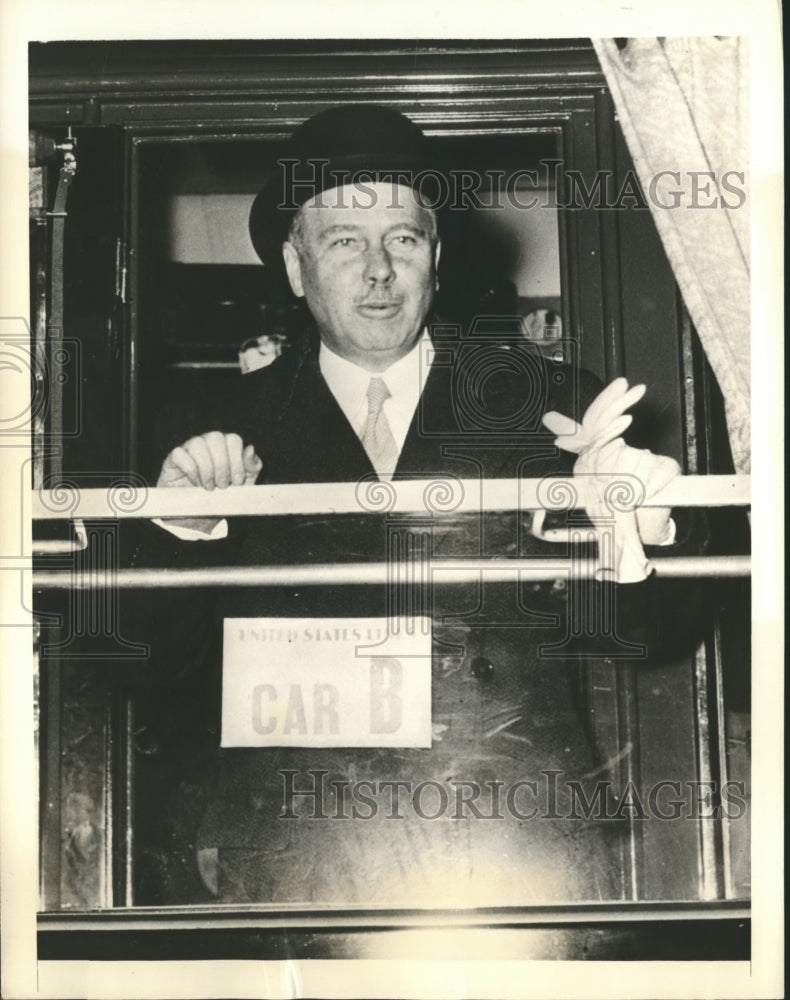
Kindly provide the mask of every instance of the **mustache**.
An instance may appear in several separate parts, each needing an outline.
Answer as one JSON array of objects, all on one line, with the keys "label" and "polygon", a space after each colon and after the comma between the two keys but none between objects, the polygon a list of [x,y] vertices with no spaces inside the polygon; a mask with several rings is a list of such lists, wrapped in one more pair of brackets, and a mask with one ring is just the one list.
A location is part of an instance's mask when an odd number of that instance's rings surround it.
[{"label": "mustache", "polygon": [[403,300],[402,296],[385,291],[381,292],[375,291],[363,296],[359,296],[354,299],[355,306],[375,306],[394,305],[401,304]]}]

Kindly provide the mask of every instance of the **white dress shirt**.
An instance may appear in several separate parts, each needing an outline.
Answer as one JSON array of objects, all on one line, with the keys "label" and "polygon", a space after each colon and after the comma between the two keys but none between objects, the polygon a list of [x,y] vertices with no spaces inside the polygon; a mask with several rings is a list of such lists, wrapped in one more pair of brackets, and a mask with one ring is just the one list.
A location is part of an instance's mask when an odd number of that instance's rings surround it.
[{"label": "white dress shirt", "polygon": [[431,341],[426,329],[412,350],[384,371],[373,373],[340,356],[322,343],[319,352],[319,366],[324,379],[355,433],[360,437],[368,415],[367,391],[372,377],[377,375],[384,381],[390,394],[382,407],[400,454],[430,370],[432,358]]}]

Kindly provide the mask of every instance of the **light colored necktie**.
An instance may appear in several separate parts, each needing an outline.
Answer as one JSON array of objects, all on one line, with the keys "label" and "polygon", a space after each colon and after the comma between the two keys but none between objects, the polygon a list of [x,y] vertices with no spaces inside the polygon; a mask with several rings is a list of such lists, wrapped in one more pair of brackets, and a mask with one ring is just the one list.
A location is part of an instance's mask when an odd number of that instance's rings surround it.
[{"label": "light colored necktie", "polygon": [[386,416],[383,411],[383,404],[391,395],[383,379],[375,375],[370,381],[367,392],[368,406],[368,414],[360,436],[361,441],[380,479],[390,479],[397,464],[399,452]]}]

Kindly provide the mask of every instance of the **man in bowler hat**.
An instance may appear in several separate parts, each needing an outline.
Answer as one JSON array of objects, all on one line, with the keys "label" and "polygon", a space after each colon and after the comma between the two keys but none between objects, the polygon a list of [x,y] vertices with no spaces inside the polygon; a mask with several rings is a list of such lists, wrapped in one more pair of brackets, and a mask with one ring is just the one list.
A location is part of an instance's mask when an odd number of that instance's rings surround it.
[{"label": "man in bowler hat", "polygon": [[[171,449],[163,462],[158,486],[195,485],[210,489],[257,482],[354,481],[373,474],[382,480],[453,473],[462,478],[531,476],[570,471],[568,455],[576,454],[575,472],[592,480],[607,474],[637,476],[648,496],[665,486],[680,471],[674,460],[626,447],[620,435],[632,419],[624,413],[645,391],[618,379],[604,391],[588,373],[555,372],[550,380],[535,360],[519,352],[518,363],[504,350],[489,352],[479,408],[484,419],[463,422],[464,388],[475,386],[475,366],[482,367],[480,346],[436,341],[432,313],[441,245],[437,215],[430,197],[438,174],[423,132],[405,116],[385,107],[348,105],[320,113],[301,124],[253,205],[250,217],[250,239],[268,268],[281,256],[292,292],[305,301],[314,322],[299,349],[247,378],[232,400],[216,400],[217,426],[206,426]],[[650,569],[639,544],[668,544],[674,537],[668,510],[641,510],[619,519],[610,573],[621,583],[646,579]],[[169,528],[185,537],[219,536],[225,528],[214,519],[169,521]],[[545,439],[550,430],[564,456],[524,446]],[[432,365],[439,345],[453,353],[451,378],[446,364]]]},{"label": "man in bowler hat", "polygon": [[[241,377],[232,397],[201,401],[188,436],[164,439],[158,486],[216,488],[271,483],[500,478],[626,473],[639,479],[649,496],[679,472],[673,460],[627,447],[621,436],[631,419],[625,412],[645,391],[618,379],[604,390],[592,376],[563,367],[547,369],[542,358],[450,332],[433,313],[441,246],[441,206],[431,202],[423,182],[437,176],[426,138],[411,120],[389,108],[350,105],[320,113],[300,125],[252,208],[249,234],[266,267],[279,257],[294,295],[304,299],[312,319],[299,342],[269,366]],[[404,905],[489,905],[618,897],[621,824],[567,821],[567,793],[547,785],[546,775],[582,776],[594,772],[597,761],[576,708],[572,674],[541,648],[562,646],[570,589],[549,580],[517,596],[494,594],[488,622],[474,608],[474,593],[437,595],[434,607],[433,744],[430,750],[218,750],[211,737],[192,762],[208,805],[190,842],[197,847],[203,887],[225,902],[311,902]],[[284,767],[302,789],[317,765],[335,782],[452,782],[520,790],[523,796],[506,817],[446,814],[434,823],[412,812],[402,819],[378,811],[375,821],[326,822],[309,814],[309,796],[298,819],[281,821]],[[343,544],[365,545],[367,555],[386,552],[381,523],[367,524],[345,544],[346,524],[267,525],[266,518],[253,519],[240,531],[215,518],[178,518],[159,523],[163,547],[213,553],[209,558],[251,564],[293,561],[294,550],[319,553],[334,545],[340,559],[352,557]],[[650,567],[641,545],[673,545],[675,529],[668,510],[621,511],[599,587],[615,587],[636,621],[650,600]],[[386,605],[376,587],[225,591],[211,617],[381,615]],[[549,543],[524,539],[518,512],[470,525],[450,520],[431,529],[429,555],[480,555],[492,539],[507,551],[554,553]],[[216,728],[218,642],[195,638],[200,624],[184,632],[196,659],[208,650],[206,731]],[[609,522],[604,503],[587,510],[594,527]],[[457,627],[441,625],[449,612]]]}]

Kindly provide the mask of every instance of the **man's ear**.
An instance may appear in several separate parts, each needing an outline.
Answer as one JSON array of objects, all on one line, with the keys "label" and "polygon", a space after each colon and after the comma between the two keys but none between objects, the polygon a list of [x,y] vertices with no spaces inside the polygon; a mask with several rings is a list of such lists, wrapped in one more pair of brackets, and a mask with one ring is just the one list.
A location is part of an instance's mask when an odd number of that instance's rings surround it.
[{"label": "man's ear", "polygon": [[437,291],[439,286],[438,271],[439,262],[441,253],[441,241],[437,238],[436,245],[434,251],[434,266],[436,277],[436,285]]},{"label": "man's ear", "polygon": [[289,282],[294,295],[298,297],[304,297],[304,292],[301,271],[301,266],[298,253],[295,247],[289,242],[284,242],[282,246],[283,258]]}]

